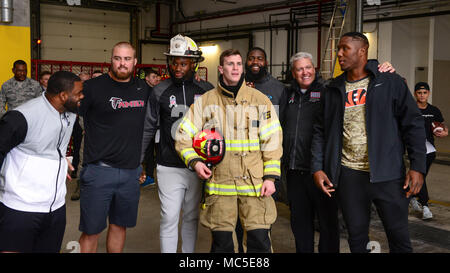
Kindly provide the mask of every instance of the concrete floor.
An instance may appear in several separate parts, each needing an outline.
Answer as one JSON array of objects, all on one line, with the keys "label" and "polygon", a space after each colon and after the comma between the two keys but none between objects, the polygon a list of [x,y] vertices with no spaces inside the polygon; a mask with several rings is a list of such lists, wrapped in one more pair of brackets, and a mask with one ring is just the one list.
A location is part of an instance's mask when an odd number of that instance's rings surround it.
[{"label": "concrete floor", "polygon": [[450,155],[450,137],[438,138],[440,137],[435,137],[435,144],[437,151],[438,151],[445,154]]},{"label": "concrete floor", "polygon": [[[450,253],[450,165],[438,164],[432,164],[427,183],[430,194],[430,208],[434,215],[433,219],[429,221],[421,221],[421,215],[411,212],[409,216],[411,241],[415,252],[422,253]],[[129,253],[159,253],[159,213],[160,207],[157,188],[154,186],[141,189],[141,197],[139,207],[139,213],[137,227],[127,230],[127,237],[124,252]],[[277,253],[291,253],[295,252],[294,238],[290,228],[289,209],[284,203],[277,203],[278,211],[278,217],[272,229],[273,250]],[[78,241],[80,234],[78,230],[79,218],[79,201],[71,201],[70,196],[75,187],[75,181],[68,183],[67,206],[67,224],[61,252],[65,253],[73,251],[70,241]],[[380,220],[374,215],[371,225],[370,234],[371,240],[379,242],[381,253],[389,252],[386,238]],[[196,252],[205,253],[209,252],[211,243],[210,232],[199,225],[198,237]],[[341,253],[349,253],[346,232],[341,232]],[[98,252],[102,253],[106,252],[105,244],[106,238],[106,231],[104,231],[99,242]],[[318,238],[318,232],[315,237]]]}]

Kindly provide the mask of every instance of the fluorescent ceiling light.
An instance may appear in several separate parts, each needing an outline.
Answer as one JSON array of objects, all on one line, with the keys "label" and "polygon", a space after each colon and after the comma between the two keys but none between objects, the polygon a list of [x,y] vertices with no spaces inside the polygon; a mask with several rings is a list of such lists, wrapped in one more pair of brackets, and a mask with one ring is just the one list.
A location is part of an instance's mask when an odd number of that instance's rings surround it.
[{"label": "fluorescent ceiling light", "polygon": [[199,47],[204,54],[213,53],[217,51],[217,45],[213,44],[214,45],[209,45],[201,46]]}]

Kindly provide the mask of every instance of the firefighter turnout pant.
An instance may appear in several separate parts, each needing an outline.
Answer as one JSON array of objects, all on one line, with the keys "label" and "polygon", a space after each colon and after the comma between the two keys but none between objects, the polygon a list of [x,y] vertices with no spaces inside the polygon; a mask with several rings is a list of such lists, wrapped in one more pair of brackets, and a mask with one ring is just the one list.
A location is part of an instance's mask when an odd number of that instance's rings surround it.
[{"label": "firefighter turnout pant", "polygon": [[237,247],[236,237],[234,233],[238,217],[239,215],[244,232],[244,240],[243,238],[244,251],[248,253],[272,253],[270,234],[271,225],[275,222],[277,215],[276,206],[272,197],[262,197],[233,195],[229,196],[223,195],[209,195],[205,197],[205,202],[200,214],[200,221],[203,226],[211,230],[212,234],[212,245],[211,252],[228,253],[237,252]]}]

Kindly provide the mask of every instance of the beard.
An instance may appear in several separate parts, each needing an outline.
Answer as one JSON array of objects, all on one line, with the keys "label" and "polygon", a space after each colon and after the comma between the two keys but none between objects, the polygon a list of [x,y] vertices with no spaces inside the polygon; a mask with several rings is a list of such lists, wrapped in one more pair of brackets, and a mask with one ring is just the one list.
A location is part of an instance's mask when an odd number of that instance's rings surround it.
[{"label": "beard", "polygon": [[253,73],[251,67],[246,65],[245,68],[246,69],[245,78],[247,82],[256,82],[260,80],[267,75],[267,67],[265,66],[259,66],[258,65],[259,69],[258,73]]},{"label": "beard", "polygon": [[178,85],[183,83],[185,81],[191,78],[193,78],[192,77],[194,73],[192,70],[187,71],[186,74],[182,75],[184,76],[180,78],[175,77],[175,73],[171,70],[173,69],[169,69],[169,73],[170,77],[174,83]]},{"label": "beard", "polygon": [[66,111],[71,112],[77,114],[78,114],[78,110],[79,110],[78,106],[78,102],[69,98],[63,105],[66,110]]},{"label": "beard", "polygon": [[130,78],[132,74],[133,71],[121,72],[119,72],[119,70],[121,67],[117,68],[113,68],[112,67],[111,72],[114,76],[116,78],[120,80],[126,80]]}]

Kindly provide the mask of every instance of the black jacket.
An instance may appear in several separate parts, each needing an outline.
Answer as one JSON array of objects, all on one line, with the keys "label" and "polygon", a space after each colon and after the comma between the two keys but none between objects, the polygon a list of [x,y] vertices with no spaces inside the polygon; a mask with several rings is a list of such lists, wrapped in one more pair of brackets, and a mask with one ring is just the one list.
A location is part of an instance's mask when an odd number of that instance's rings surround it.
[{"label": "black jacket", "polygon": [[[425,173],[426,154],[425,143],[424,122],[419,110],[405,82],[399,75],[390,73],[380,73],[377,68],[378,62],[374,61],[369,61],[365,68],[369,73],[370,81],[366,98],[366,124],[370,170],[370,182],[381,182],[399,179],[405,176],[405,169],[403,157],[406,145],[410,162],[410,169]],[[345,89],[346,72],[329,83],[322,101],[322,113],[314,125],[314,133],[312,145],[312,164],[311,169],[313,173],[323,169],[331,181],[336,186],[340,174],[343,130],[343,120],[346,96]]]},{"label": "black jacket", "polygon": [[320,113],[321,107],[321,99],[324,88],[321,78],[317,74],[314,81],[303,95],[298,84],[294,79],[288,91],[285,99],[286,103],[282,125],[283,131],[283,164],[287,169],[296,170],[309,171],[311,164],[311,145],[313,133],[313,124],[316,116]]},{"label": "black jacket", "polygon": [[281,121],[281,116],[283,116],[279,114],[284,112],[285,102],[283,99],[285,97],[286,89],[287,89],[284,84],[274,78],[271,74],[267,73],[266,75],[259,80],[254,82],[254,87],[258,90],[263,93],[269,98],[276,109],[278,115]]},{"label": "black jacket", "polygon": [[194,102],[200,96],[207,91],[214,88],[212,84],[203,81],[199,82],[192,78],[182,82],[176,83],[169,78],[154,87],[149,99],[147,106],[147,110],[144,125],[143,141],[142,145],[141,162],[144,158],[145,152],[150,141],[154,138],[158,126],[160,130],[160,140],[156,158],[157,163],[164,166],[186,168],[185,164],[175,150],[174,145],[174,138],[172,137],[181,119],[184,114]]}]

